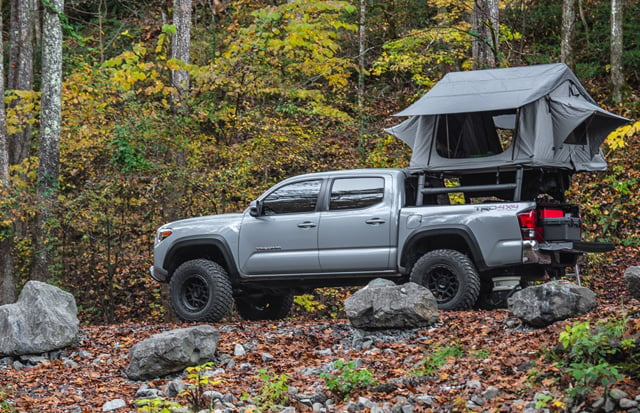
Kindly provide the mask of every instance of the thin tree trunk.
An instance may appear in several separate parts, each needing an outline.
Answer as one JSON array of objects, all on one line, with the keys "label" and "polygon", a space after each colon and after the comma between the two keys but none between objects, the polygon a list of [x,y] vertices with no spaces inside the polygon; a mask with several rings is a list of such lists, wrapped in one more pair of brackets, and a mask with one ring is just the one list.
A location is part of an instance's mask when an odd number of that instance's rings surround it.
[{"label": "thin tree trunk", "polygon": [[359,50],[358,67],[359,71],[358,80],[358,108],[361,117],[364,105],[364,94],[365,72],[365,63],[366,41],[366,0],[360,0],[359,32]]},{"label": "thin tree trunk", "polygon": [[562,26],[561,31],[561,62],[563,62],[573,69],[575,66],[574,50],[573,50],[575,34],[575,22],[576,18],[575,5],[575,0],[563,0]]},{"label": "thin tree trunk", "polygon": [[[192,6],[192,0],[174,0],[173,21],[177,33],[172,37],[171,48],[171,57],[180,60],[186,64],[190,63],[190,49],[191,39],[190,35]],[[185,96],[189,89],[189,73],[185,70],[171,70],[171,83],[177,92],[173,99],[175,108],[182,111],[186,110],[186,101]]]},{"label": "thin tree trunk", "polygon": [[[32,90],[33,84],[34,28],[35,28],[36,4],[35,0],[11,0],[10,43],[7,88],[13,90]],[[9,160],[11,164],[18,164],[30,156],[31,138],[31,126],[25,122],[22,130],[9,137]],[[18,98],[12,105],[20,104]]]},{"label": "thin tree trunk", "polygon": [[617,104],[622,103],[622,90],[625,82],[622,57],[623,53],[623,14],[624,0],[611,0],[611,53],[610,57],[611,71],[611,81],[613,89],[612,94],[613,101]]},{"label": "thin tree trunk", "polygon": [[472,45],[472,54],[474,58],[476,68],[495,68],[498,60],[499,46],[499,21],[498,0],[475,0],[472,18],[472,22],[474,37]]},{"label": "thin tree trunk", "polygon": [[59,147],[61,120],[62,57],[62,34],[61,17],[64,6],[64,0],[50,0],[43,9],[42,84],[40,142],[37,190],[39,210],[36,222],[34,265],[32,270],[31,279],[47,281],[52,275],[51,269],[53,264],[55,240],[51,221],[56,202],[59,173]]},{"label": "thin tree trunk", "polygon": [[[14,303],[16,298],[16,287],[12,256],[12,238],[10,232],[11,226],[0,223],[0,305]],[[8,145],[6,130],[6,121],[4,99],[0,99],[0,199],[6,199],[10,188],[9,162]],[[4,72],[2,32],[2,1],[0,0],[0,96],[4,96]],[[0,221],[12,221],[8,211],[4,215],[0,215]]]}]

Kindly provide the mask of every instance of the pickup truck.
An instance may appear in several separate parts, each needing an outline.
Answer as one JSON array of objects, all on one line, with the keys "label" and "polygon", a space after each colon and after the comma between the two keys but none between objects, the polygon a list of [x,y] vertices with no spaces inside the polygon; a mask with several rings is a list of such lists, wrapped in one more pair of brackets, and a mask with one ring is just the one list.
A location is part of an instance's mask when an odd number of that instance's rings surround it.
[{"label": "pickup truck", "polygon": [[[265,192],[242,213],[191,218],[166,224],[157,230],[151,274],[156,281],[169,283],[170,304],[177,316],[185,321],[218,321],[230,312],[234,302],[240,316],[248,320],[277,319],[286,317],[295,296],[318,287],[363,285],[377,276],[400,282],[413,281],[430,288],[442,310],[466,310],[478,305],[500,305],[514,291],[533,281],[563,275],[566,267],[575,267],[584,252],[600,252],[612,249],[612,244],[582,242],[579,207],[563,202],[568,176],[557,170],[514,169],[487,173],[469,171],[460,175],[405,169],[366,169],[313,173],[286,179]],[[542,194],[543,190],[556,197]]]}]

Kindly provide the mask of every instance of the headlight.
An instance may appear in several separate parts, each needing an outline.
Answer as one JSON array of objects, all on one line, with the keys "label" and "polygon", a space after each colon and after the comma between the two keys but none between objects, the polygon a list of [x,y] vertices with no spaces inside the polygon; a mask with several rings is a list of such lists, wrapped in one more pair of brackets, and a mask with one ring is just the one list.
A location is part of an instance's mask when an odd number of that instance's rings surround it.
[{"label": "headlight", "polygon": [[156,238],[157,242],[159,242],[165,239],[171,235],[173,231],[169,228],[160,228],[157,232]]}]

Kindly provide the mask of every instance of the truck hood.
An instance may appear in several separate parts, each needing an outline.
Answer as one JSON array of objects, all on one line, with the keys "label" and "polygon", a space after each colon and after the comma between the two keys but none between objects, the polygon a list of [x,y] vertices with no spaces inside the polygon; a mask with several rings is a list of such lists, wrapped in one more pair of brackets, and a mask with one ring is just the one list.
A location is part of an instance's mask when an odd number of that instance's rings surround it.
[{"label": "truck hood", "polygon": [[195,227],[203,225],[224,225],[228,223],[231,224],[239,221],[243,218],[243,213],[230,213],[226,214],[222,214],[205,216],[189,218],[171,222],[162,226],[162,228],[170,228],[175,229],[187,227]]},{"label": "truck hood", "polygon": [[158,229],[158,238],[163,240],[162,231],[169,230],[174,234],[173,238],[186,236],[188,238],[206,236],[213,234],[230,233],[238,233],[241,222],[243,218],[243,214],[239,213],[227,214],[214,215],[190,218],[167,223]]}]

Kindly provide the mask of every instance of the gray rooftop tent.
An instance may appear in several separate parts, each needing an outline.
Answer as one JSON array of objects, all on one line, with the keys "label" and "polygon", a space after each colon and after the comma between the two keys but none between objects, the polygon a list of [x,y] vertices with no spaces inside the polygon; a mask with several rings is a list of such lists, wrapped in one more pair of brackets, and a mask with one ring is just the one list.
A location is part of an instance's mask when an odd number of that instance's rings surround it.
[{"label": "gray rooftop tent", "polygon": [[413,149],[409,167],[433,172],[485,170],[489,169],[546,168],[561,169],[569,172],[606,170],[606,163],[600,152],[600,146],[611,131],[628,122],[628,120],[600,108],[568,67],[561,63],[508,68],[447,73],[424,97],[394,116],[410,116],[410,118],[386,131],[407,143]]}]

